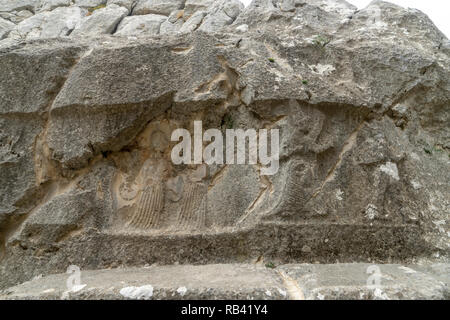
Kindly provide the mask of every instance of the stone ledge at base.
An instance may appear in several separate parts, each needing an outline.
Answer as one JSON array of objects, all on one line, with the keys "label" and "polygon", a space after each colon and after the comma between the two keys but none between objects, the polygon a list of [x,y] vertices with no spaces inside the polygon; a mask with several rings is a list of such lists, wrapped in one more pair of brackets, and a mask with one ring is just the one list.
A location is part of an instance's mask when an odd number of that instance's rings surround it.
[{"label": "stone ledge at base", "polygon": [[[316,299],[320,300],[335,299],[391,299],[395,300],[422,299],[450,299],[448,287],[450,277],[450,264],[406,265],[352,263],[354,264],[293,264],[278,266],[272,269],[259,264],[234,264],[153,266],[138,268],[81,271],[80,283],[73,292],[67,293],[67,284],[76,274],[57,274],[38,278],[10,288],[0,292],[0,299],[38,299],[42,300],[63,299],[233,299],[284,299],[307,300]],[[368,287],[366,282],[370,276],[373,284],[380,284],[376,288]]]}]

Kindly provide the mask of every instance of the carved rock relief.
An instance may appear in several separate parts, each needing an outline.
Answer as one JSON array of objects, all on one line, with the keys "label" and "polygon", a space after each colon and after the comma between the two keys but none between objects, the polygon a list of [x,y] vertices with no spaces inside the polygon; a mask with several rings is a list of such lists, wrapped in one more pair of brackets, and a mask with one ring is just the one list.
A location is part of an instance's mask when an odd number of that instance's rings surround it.
[{"label": "carved rock relief", "polygon": [[[215,175],[212,168],[205,165],[174,165],[170,158],[171,149],[177,142],[171,142],[170,137],[173,130],[180,127],[189,128],[189,124],[166,120],[151,122],[137,140],[137,146],[125,157],[118,160],[118,170],[113,188],[119,217],[115,225],[117,230],[173,232],[203,230],[221,230],[227,227],[238,227],[243,220],[252,224],[265,219],[295,215],[302,215],[301,211],[326,181],[334,175],[330,173],[339,161],[339,153],[361,120],[347,115],[348,110],[330,110],[301,105],[291,100],[284,111],[285,116],[278,117],[271,127],[281,128],[281,167],[279,173],[274,176],[252,179],[243,183],[238,182],[236,177],[227,180],[226,184],[217,188],[217,177],[223,179],[222,175]],[[214,191],[213,201],[222,192],[230,195],[230,188],[238,188],[248,201],[237,204],[230,203],[233,219],[224,220],[218,223],[217,217],[225,212],[208,212],[208,208],[215,211],[226,211],[226,207],[222,205],[210,206],[208,202],[208,192]],[[261,185],[261,192],[253,190],[256,183]],[[329,123],[325,119],[328,112],[333,119]],[[253,176],[247,171],[246,176]],[[233,202],[231,194],[229,201]],[[229,176],[233,173],[226,171]]]},{"label": "carved rock relief", "polygon": [[119,169],[116,175],[116,181],[113,186],[117,208],[120,216],[115,229],[124,229],[144,231],[151,230],[165,230],[172,231],[199,230],[205,227],[206,219],[206,202],[208,186],[207,169],[205,165],[189,166],[174,166],[170,159],[171,144],[170,135],[173,129],[177,127],[172,123],[158,121],[149,125],[137,140],[138,149],[117,160]]}]

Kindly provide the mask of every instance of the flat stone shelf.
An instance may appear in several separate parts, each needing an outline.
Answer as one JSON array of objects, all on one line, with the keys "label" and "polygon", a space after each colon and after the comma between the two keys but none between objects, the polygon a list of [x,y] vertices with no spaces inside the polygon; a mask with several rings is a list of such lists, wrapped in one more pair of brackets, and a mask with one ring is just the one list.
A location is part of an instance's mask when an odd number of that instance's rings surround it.
[{"label": "flat stone shelf", "polygon": [[370,299],[400,300],[419,299],[449,299],[450,265],[442,263],[419,265],[379,264],[354,263],[350,264],[292,264],[277,266],[268,263],[264,264],[254,264],[171,265],[136,268],[93,270],[81,270],[80,273],[57,274],[40,277],[7,289],[0,292],[0,299],[37,299],[42,300],[65,299],[205,299],[281,299],[285,300]]}]

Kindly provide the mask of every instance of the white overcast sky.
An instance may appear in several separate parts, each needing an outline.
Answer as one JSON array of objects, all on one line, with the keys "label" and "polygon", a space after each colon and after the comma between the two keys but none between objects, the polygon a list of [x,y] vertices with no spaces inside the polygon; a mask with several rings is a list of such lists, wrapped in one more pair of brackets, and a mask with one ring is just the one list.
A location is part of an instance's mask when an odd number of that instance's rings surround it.
[{"label": "white overcast sky", "polygon": [[[427,14],[439,29],[449,38],[450,36],[450,0],[388,0],[388,2],[394,3],[401,6],[406,7],[414,8],[418,9]],[[368,5],[372,0],[347,0],[347,2],[351,3],[356,6],[360,9]],[[240,0],[247,6],[252,0]]]}]

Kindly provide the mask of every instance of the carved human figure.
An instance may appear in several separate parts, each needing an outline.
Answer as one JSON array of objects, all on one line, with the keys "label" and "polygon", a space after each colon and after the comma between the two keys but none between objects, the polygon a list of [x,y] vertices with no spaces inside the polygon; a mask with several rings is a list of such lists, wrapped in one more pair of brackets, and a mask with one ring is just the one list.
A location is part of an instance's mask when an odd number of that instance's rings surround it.
[{"label": "carved human figure", "polygon": [[177,228],[185,230],[188,229],[199,229],[205,226],[206,222],[206,211],[207,185],[202,181],[207,177],[206,166],[202,165],[188,175],[180,208],[177,217]]},{"label": "carved human figure", "polygon": [[130,218],[128,224],[134,227],[145,229],[156,228],[160,226],[161,218],[164,206],[164,191],[163,180],[167,170],[165,162],[161,159],[157,160],[149,159],[144,164],[139,175],[139,178],[141,187],[137,196],[138,197],[134,211]]}]

